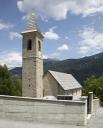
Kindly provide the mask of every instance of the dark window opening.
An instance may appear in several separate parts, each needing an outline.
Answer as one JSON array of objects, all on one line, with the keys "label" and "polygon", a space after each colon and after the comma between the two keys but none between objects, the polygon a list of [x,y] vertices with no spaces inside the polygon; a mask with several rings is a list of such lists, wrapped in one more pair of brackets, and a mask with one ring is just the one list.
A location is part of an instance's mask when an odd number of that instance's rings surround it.
[{"label": "dark window opening", "polygon": [[32,50],[32,40],[30,40],[32,39],[28,40],[27,46],[27,50]]},{"label": "dark window opening", "polygon": [[73,96],[65,95],[57,95],[57,99],[60,100],[73,100]]},{"label": "dark window opening", "polygon": [[41,43],[42,42],[38,41],[38,50],[41,51]]},{"label": "dark window opening", "polygon": [[43,90],[43,98],[44,96],[44,88]]}]

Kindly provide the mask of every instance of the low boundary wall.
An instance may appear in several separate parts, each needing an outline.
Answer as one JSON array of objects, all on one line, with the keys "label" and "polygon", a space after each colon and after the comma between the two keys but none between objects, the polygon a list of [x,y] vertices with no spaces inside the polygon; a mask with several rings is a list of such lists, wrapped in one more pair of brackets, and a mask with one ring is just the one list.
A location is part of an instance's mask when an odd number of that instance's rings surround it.
[{"label": "low boundary wall", "polygon": [[33,98],[16,97],[12,96],[0,96],[0,118],[2,119],[6,118],[7,119],[17,120],[24,121],[34,121],[52,123],[61,123],[77,125],[86,125],[87,121],[87,102],[85,101],[63,101],[49,100],[45,100]]},{"label": "low boundary wall", "polygon": [[93,99],[93,112],[95,112],[99,107],[100,109],[100,100],[98,99]]}]

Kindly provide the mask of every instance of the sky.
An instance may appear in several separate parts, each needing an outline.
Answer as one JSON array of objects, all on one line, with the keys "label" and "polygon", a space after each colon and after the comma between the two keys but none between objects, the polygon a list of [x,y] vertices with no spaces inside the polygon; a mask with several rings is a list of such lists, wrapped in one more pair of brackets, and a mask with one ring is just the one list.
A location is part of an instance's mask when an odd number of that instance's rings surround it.
[{"label": "sky", "polygon": [[50,58],[60,59],[61,60],[75,58],[80,58],[86,56],[88,56],[99,53],[99,52],[103,52],[103,0],[0,0],[0,63],[1,65],[6,64],[9,68],[14,67],[21,66],[22,64],[22,37],[20,33],[24,31],[25,29],[28,18],[31,13],[34,12],[36,17],[37,24],[39,25],[40,29],[44,36],[43,49],[43,56],[45,59]]}]

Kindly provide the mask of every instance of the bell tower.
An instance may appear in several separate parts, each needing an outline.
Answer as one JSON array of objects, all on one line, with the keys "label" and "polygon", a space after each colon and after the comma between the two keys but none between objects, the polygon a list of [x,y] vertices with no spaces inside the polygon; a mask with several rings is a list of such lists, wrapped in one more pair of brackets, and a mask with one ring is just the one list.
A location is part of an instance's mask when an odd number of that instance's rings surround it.
[{"label": "bell tower", "polygon": [[22,96],[27,97],[34,97],[38,98],[43,97],[43,65],[42,48],[43,36],[37,24],[36,25],[35,14],[32,14],[29,19],[28,22],[26,29],[23,33],[22,31],[23,40],[22,49]]}]

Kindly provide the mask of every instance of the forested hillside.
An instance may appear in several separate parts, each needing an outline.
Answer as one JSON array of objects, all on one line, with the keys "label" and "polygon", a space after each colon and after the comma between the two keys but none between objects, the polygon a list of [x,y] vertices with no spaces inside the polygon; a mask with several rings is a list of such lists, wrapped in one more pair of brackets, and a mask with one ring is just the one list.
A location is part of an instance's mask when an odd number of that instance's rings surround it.
[{"label": "forested hillside", "polygon": [[[94,75],[98,77],[103,75],[103,53],[101,53],[91,56],[78,59],[69,59],[61,61],[57,60],[50,59],[44,60],[44,72],[46,72],[48,70],[60,71],[61,72],[69,73],[73,74],[74,77],[81,83],[83,83],[84,80],[86,80],[86,78],[92,76],[90,75]],[[12,73],[17,74],[21,76],[21,67],[17,67],[11,70],[11,72],[14,72]]]}]

